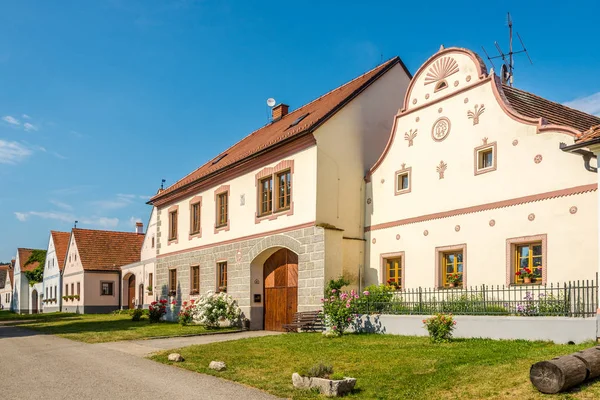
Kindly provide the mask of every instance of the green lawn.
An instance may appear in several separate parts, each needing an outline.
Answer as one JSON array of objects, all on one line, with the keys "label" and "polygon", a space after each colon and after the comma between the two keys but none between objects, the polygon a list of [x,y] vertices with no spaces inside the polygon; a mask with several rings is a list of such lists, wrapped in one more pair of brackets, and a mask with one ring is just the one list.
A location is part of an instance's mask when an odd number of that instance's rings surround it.
[{"label": "green lawn", "polygon": [[189,335],[206,334],[237,330],[235,329],[208,329],[202,326],[194,325],[183,327],[176,323],[164,322],[156,324],[150,324],[146,316],[139,322],[132,322],[130,315],[94,314],[74,314],[58,313],[27,315],[19,315],[0,311],[0,321],[35,319],[30,322],[24,321],[15,323],[22,327],[49,334],[53,334],[70,339],[88,343],[97,343],[124,340],[145,339],[143,338],[166,336],[172,337]]},{"label": "green lawn", "polygon": [[[177,350],[186,360],[178,366],[194,371],[218,376],[262,389],[278,396],[296,399],[320,398],[316,393],[294,390],[291,383],[292,373],[320,362],[333,365],[335,371],[358,379],[355,391],[349,398],[430,400],[445,399],[596,399],[600,398],[600,382],[557,396],[542,396],[529,383],[529,369],[532,363],[592,346],[593,342],[578,346],[556,345],[548,342],[498,341],[479,339],[458,339],[449,344],[433,345],[427,338],[386,335],[348,335],[341,338],[326,338],[319,334],[306,333],[264,337],[189,347]],[[227,363],[227,370],[219,373],[206,368],[211,360],[221,360]],[[167,363],[168,351],[151,357],[156,361]]]}]

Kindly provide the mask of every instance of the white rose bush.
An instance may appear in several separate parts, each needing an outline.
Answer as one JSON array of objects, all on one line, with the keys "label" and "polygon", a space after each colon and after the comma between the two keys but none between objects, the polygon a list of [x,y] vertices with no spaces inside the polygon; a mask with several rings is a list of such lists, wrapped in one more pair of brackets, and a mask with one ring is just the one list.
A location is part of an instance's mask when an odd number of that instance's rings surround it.
[{"label": "white rose bush", "polygon": [[221,321],[228,321],[232,325],[236,324],[239,320],[241,316],[241,310],[236,302],[231,296],[224,292],[216,293],[209,291],[204,295],[195,300],[183,303],[182,308],[179,314],[179,321],[183,326],[191,322],[209,327],[218,327]]}]

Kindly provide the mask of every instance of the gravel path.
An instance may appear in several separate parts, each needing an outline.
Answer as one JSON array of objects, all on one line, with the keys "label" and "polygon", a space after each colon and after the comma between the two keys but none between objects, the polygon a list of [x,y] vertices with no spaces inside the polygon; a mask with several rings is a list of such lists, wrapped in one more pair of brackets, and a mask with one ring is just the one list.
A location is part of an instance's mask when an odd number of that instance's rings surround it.
[{"label": "gravel path", "polygon": [[[240,399],[248,400],[277,398],[258,390],[217,378],[154,362],[141,357],[135,350],[136,355],[125,352],[119,346],[93,345],[77,342],[16,327],[0,326],[0,344],[1,398],[14,400],[29,399],[125,399]],[[154,345],[153,340],[132,342],[132,347],[145,345],[136,342],[143,342],[155,351],[173,344],[177,347],[193,344],[188,342],[202,337],[175,339],[157,339]],[[252,334],[252,332],[243,332],[240,334]]]}]

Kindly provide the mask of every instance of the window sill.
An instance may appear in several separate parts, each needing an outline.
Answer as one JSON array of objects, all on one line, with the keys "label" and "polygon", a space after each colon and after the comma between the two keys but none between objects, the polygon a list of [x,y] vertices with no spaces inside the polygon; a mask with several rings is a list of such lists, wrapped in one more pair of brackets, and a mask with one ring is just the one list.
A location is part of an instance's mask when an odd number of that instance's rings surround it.
[{"label": "window sill", "polygon": [[291,208],[289,205],[288,207],[282,208],[278,208],[273,212],[276,213],[285,212],[290,210]]},{"label": "window sill", "polygon": [[542,286],[543,284],[543,282],[533,282],[531,283],[512,283],[508,286],[511,287],[518,287],[535,286]]},{"label": "window sill", "polygon": [[193,296],[198,295],[199,295],[199,290],[194,290],[190,292],[189,295]]}]

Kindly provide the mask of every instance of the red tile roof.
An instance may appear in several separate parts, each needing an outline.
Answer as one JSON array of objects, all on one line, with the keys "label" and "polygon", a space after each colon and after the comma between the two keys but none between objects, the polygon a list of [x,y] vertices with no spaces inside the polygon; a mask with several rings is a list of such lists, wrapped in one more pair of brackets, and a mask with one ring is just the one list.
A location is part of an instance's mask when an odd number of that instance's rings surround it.
[{"label": "red tile roof", "polygon": [[80,229],[75,227],[72,231],[82,264],[84,270],[96,270],[119,271],[121,266],[140,261],[142,244],[145,236],[137,233],[109,231]]},{"label": "red tile roof", "polygon": [[70,232],[65,232],[51,231],[52,238],[54,244],[55,252],[60,272],[63,270],[64,264],[65,259],[68,248],[70,237]]},{"label": "red tile roof", "polygon": [[599,138],[600,140],[600,125],[595,125],[585,132],[583,133],[581,137],[576,140],[577,145],[578,144],[584,144],[593,141],[598,141]]},{"label": "red tile roof", "polygon": [[514,110],[525,116],[535,118],[545,118],[549,123],[559,125],[567,126],[583,132],[591,128],[592,126],[600,124],[600,118],[543,98],[522,90],[503,84],[502,87],[506,98]]},{"label": "red tile roof", "polygon": [[[276,147],[280,142],[295,137],[299,138],[304,133],[311,132],[332,116],[357,95],[397,64],[401,65],[409,76],[411,76],[399,57],[395,57],[347,83],[333,90],[311,102],[295,110],[278,120],[274,121],[252,133],[199,168],[164,190],[158,192],[149,202],[149,204],[189,184],[199,181],[260,152]],[[303,117],[296,125],[292,126],[295,121]]]},{"label": "red tile roof", "polygon": [[33,249],[19,248],[18,251],[19,258],[20,264],[20,270],[21,272],[28,271],[32,271],[40,265],[38,261],[25,265],[32,254],[34,250],[40,251],[44,251],[46,250]]}]

